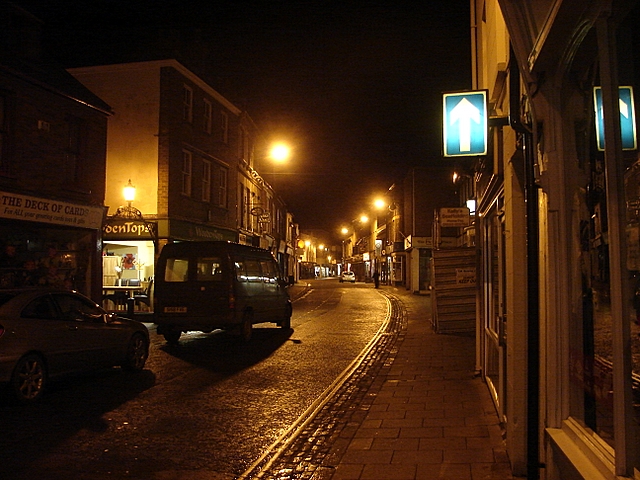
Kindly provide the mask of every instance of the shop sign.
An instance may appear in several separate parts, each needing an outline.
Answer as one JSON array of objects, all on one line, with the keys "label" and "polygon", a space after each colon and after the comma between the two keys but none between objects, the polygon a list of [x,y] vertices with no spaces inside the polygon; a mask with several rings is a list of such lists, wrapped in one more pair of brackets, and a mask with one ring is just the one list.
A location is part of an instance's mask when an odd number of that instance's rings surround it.
[{"label": "shop sign", "polygon": [[170,225],[170,236],[180,239],[198,241],[236,241],[236,232],[218,229],[183,221],[175,220],[171,220]]},{"label": "shop sign", "polygon": [[433,237],[421,237],[409,235],[405,239],[404,250],[409,250],[413,248],[424,248],[433,249]]},{"label": "shop sign", "polygon": [[138,239],[138,237],[148,237],[153,236],[153,232],[149,230],[150,222],[146,224],[144,222],[132,220],[109,218],[103,228],[104,240],[127,240]]},{"label": "shop sign", "polygon": [[440,216],[439,218],[441,227],[464,227],[469,226],[470,222],[470,212],[469,208],[465,207],[458,207],[454,208],[440,208]]},{"label": "shop sign", "polygon": [[0,218],[10,219],[85,228],[97,229],[101,228],[104,211],[104,207],[89,206],[54,200],[0,191]]}]

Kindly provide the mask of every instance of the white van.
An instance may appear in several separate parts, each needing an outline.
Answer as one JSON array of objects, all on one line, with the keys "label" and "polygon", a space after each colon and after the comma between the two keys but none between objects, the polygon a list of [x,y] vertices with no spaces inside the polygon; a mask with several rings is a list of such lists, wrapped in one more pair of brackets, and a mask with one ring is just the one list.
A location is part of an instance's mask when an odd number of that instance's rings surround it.
[{"label": "white van", "polygon": [[218,329],[235,331],[246,341],[250,340],[253,323],[272,322],[288,330],[291,324],[292,304],[286,288],[289,283],[283,279],[275,259],[269,251],[255,247],[228,242],[207,241],[203,242],[184,242],[168,244],[163,247],[156,266],[154,306],[154,314],[158,332],[170,343],[177,343],[182,332],[193,331],[209,332]]}]

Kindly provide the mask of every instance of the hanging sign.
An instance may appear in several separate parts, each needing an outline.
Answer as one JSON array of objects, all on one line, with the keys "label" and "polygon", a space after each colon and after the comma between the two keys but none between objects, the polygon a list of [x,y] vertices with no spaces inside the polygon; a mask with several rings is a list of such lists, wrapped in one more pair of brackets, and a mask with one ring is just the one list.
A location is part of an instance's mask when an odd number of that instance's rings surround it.
[{"label": "hanging sign", "polygon": [[450,157],[455,156],[469,156],[486,155],[487,151],[488,124],[487,103],[487,91],[483,90],[452,93],[443,94],[443,148],[444,156]]},{"label": "hanging sign", "polygon": [[[619,93],[620,125],[622,145],[622,150],[635,150],[637,147],[637,141],[635,119],[635,112],[633,92],[633,87],[629,86],[619,86]],[[597,146],[599,151],[604,151],[605,146],[604,129],[604,122],[602,89],[599,85],[594,88],[594,98],[595,120]]]}]

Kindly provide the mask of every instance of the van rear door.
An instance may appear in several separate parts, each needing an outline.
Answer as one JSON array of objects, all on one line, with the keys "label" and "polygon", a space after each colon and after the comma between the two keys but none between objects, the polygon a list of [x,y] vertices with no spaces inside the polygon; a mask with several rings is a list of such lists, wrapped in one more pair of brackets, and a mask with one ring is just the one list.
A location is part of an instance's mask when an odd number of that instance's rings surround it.
[{"label": "van rear door", "polygon": [[171,253],[167,255],[162,284],[158,284],[157,294],[159,307],[158,316],[162,323],[171,323],[175,321],[175,325],[186,325],[199,326],[204,330],[208,330],[226,325],[232,322],[229,310],[229,298],[232,293],[230,285],[228,262],[226,255],[206,251],[197,253]]}]

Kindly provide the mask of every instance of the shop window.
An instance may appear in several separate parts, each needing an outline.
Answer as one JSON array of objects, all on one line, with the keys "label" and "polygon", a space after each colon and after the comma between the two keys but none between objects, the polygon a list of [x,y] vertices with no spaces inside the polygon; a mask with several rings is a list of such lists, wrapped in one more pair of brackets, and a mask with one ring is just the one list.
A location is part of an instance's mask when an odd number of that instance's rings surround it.
[{"label": "shop window", "polygon": [[0,227],[0,288],[10,288],[26,286],[43,286],[75,289],[86,295],[90,294],[91,270],[91,246],[96,242],[92,240],[92,234],[82,230],[26,226],[19,223],[7,222]]}]

